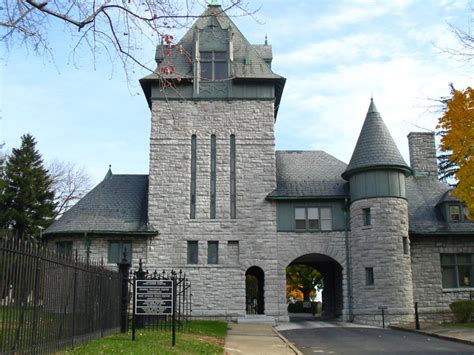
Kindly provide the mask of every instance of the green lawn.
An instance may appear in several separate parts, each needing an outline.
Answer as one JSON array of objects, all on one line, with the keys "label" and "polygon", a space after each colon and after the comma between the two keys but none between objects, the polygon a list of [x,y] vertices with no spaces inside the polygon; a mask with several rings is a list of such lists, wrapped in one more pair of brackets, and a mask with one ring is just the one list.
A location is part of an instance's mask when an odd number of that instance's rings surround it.
[{"label": "green lawn", "polygon": [[453,327],[457,327],[470,328],[474,329],[474,322],[469,322],[471,323],[448,323],[449,326]]},{"label": "green lawn", "polygon": [[132,341],[130,332],[127,334],[118,334],[93,341],[83,346],[61,353],[62,354],[171,354],[223,354],[223,347],[227,330],[227,323],[220,321],[202,321],[196,320],[189,323],[185,331],[176,333],[176,344],[173,348],[171,345],[171,331],[157,330],[137,330],[136,335],[136,340]]}]

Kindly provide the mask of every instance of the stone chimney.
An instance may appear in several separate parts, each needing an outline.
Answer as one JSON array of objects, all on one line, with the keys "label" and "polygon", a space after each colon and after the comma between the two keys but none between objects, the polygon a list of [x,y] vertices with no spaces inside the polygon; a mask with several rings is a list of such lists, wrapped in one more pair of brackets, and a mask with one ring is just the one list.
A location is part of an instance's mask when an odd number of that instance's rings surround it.
[{"label": "stone chimney", "polygon": [[420,176],[431,176],[437,179],[438,177],[438,171],[436,155],[436,150],[434,132],[412,132],[408,134],[410,161],[411,168],[415,177]]}]

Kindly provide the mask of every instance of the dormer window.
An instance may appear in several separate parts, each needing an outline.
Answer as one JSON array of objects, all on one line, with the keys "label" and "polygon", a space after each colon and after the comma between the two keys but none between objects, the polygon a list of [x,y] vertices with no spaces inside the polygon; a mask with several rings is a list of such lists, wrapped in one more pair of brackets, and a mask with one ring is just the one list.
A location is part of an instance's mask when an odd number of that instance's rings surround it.
[{"label": "dormer window", "polygon": [[227,57],[227,52],[221,51],[201,51],[200,54],[201,80],[214,81],[223,80],[228,78]]},{"label": "dormer window", "polygon": [[470,215],[469,211],[467,207],[461,204],[450,204],[446,207],[448,207],[448,214],[449,222],[466,222],[471,221]]},{"label": "dormer window", "polygon": [[450,220],[453,222],[457,222],[461,220],[460,206],[455,205],[451,205],[450,207],[449,205],[449,210]]}]

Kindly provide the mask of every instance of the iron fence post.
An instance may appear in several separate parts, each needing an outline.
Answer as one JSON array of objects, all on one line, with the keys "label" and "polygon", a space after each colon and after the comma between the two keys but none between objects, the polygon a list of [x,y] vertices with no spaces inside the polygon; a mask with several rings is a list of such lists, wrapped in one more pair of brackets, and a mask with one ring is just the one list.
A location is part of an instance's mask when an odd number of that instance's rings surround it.
[{"label": "iron fence post", "polygon": [[129,271],[131,265],[127,259],[126,255],[126,251],[125,249],[122,261],[118,263],[119,271],[121,278],[122,282],[121,289],[121,297],[120,318],[121,320],[120,325],[120,329],[122,333],[127,332],[128,328],[128,312],[127,312],[129,304],[128,293]]},{"label": "iron fence post", "polygon": [[78,261],[78,251],[76,248],[75,252],[74,273],[73,294],[73,304],[72,325],[72,348],[74,348],[75,324],[76,312],[77,287],[77,281],[78,269],[77,265]]},{"label": "iron fence post", "polygon": [[36,253],[35,258],[35,266],[34,289],[34,298],[33,303],[34,301],[33,314],[33,318],[32,337],[31,341],[33,349],[35,349],[36,345],[37,322],[37,312],[39,293],[39,280],[40,276],[39,253],[39,245],[36,245],[35,249]]},{"label": "iron fence post", "polygon": [[[137,271],[135,273],[134,283],[133,288],[134,296],[135,298],[135,284],[136,280],[144,280],[146,274],[144,270],[143,269],[143,265],[142,260],[140,257],[139,263],[139,267]],[[134,317],[135,327],[142,328],[144,325],[144,316],[140,315],[136,315],[134,311]],[[135,308],[135,303],[134,306]]]},{"label": "iron fence post", "polygon": [[416,330],[420,330],[419,314],[418,309],[418,302],[415,302],[415,324]]}]

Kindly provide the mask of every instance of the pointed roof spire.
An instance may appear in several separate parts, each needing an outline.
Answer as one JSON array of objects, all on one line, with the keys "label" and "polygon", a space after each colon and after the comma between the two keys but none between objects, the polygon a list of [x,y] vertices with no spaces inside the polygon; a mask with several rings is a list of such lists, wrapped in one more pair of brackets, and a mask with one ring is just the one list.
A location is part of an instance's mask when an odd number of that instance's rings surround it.
[{"label": "pointed roof spire", "polygon": [[390,133],[378,111],[372,97],[368,111],[352,156],[350,162],[342,176],[344,179],[348,180],[352,174],[365,170],[384,169],[396,169],[404,171],[407,176],[410,172],[410,169],[402,157]]},{"label": "pointed roof spire", "polygon": [[109,163],[109,169],[107,173],[104,178],[104,180],[108,180],[111,179],[113,174],[111,169],[111,165]]},{"label": "pointed roof spire", "polygon": [[371,96],[369,108],[367,114],[372,113],[378,113],[378,111],[376,106],[373,100],[373,96]]},{"label": "pointed roof spire", "polygon": [[265,36],[265,40],[264,44],[267,45],[268,45],[268,38],[266,33]]}]

